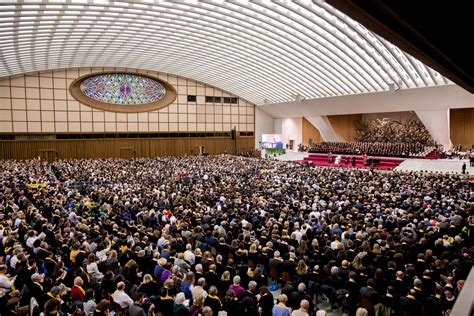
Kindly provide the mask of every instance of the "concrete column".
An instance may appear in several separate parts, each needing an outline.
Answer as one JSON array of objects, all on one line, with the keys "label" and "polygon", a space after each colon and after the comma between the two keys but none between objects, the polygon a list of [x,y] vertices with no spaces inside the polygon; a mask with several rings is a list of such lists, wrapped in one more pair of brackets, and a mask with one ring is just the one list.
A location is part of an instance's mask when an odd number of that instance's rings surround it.
[{"label": "concrete column", "polygon": [[255,148],[259,148],[260,143],[262,140],[262,135],[265,134],[274,134],[275,132],[275,119],[269,114],[263,111],[258,107],[256,105],[255,110],[256,119],[255,132]]},{"label": "concrete column", "polygon": [[414,111],[420,120],[426,128],[434,140],[439,144],[443,145],[445,150],[452,148],[452,143],[450,137],[450,113],[449,109],[442,109],[438,110],[420,110]]}]

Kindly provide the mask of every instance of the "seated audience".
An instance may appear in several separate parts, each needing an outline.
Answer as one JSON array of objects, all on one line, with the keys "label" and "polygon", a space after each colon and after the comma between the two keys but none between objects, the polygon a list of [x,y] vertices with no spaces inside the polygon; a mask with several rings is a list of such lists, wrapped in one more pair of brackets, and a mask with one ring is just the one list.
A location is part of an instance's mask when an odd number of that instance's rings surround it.
[{"label": "seated audience", "polygon": [[[327,297],[333,307],[338,307],[350,315],[384,313],[414,315],[450,313],[473,263],[471,214],[474,194],[467,178],[462,175],[431,173],[325,168],[287,162],[223,155],[133,159],[59,160],[53,163],[37,160],[0,162],[0,315],[9,315],[35,301],[46,313],[79,315],[144,314],[168,316],[197,314],[214,315],[224,310],[228,315],[291,315],[312,315],[316,314],[315,298]],[[380,144],[374,147],[384,155],[411,152],[411,147]],[[366,147],[341,146],[331,143],[322,148],[339,156],[338,149],[365,152]],[[276,306],[270,289],[280,288],[282,294]]]},{"label": "seated audience", "polygon": [[360,155],[364,154],[374,156],[402,157],[406,157],[417,154],[424,151],[425,146],[419,143],[380,143],[358,142],[324,142],[320,143],[315,143],[308,147],[308,151],[312,153],[329,153],[330,157],[333,154],[356,155]]}]

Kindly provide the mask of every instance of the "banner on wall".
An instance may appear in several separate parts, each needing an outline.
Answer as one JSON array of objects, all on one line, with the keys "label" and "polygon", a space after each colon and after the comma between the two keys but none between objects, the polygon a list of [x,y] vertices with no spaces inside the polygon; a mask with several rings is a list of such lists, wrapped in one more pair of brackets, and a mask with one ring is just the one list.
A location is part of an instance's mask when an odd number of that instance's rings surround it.
[{"label": "banner on wall", "polygon": [[262,134],[262,137],[261,148],[283,148],[284,146],[283,147],[282,135],[280,134]]}]

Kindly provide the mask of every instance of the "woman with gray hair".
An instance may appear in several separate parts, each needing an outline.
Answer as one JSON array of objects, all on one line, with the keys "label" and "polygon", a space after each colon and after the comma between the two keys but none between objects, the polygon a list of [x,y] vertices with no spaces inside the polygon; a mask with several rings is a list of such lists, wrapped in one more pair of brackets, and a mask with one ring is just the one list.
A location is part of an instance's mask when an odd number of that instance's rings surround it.
[{"label": "woman with gray hair", "polygon": [[356,316],[368,316],[369,314],[367,310],[367,309],[360,307],[359,307],[356,312]]},{"label": "woman with gray hair", "polygon": [[288,298],[285,294],[282,294],[278,299],[278,304],[273,306],[272,312],[272,316],[290,316],[290,310],[286,305]]},{"label": "woman with gray hair", "polygon": [[202,312],[202,316],[213,316],[213,312],[211,308],[209,306],[205,306],[204,308],[203,306]]},{"label": "woman with gray hair", "polygon": [[174,302],[173,309],[174,316],[188,316],[189,314],[189,310],[185,303],[186,303],[186,297],[184,293],[182,292],[181,292],[177,294]]}]

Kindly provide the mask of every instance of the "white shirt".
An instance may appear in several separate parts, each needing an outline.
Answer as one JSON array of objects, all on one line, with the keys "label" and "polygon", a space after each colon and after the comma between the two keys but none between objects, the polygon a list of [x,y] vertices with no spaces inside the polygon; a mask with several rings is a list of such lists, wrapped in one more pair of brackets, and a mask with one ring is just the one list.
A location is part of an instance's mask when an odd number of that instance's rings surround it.
[{"label": "white shirt", "polygon": [[301,231],[296,230],[295,232],[294,230],[295,236],[296,234],[296,239],[298,242],[299,244],[301,241],[303,233],[302,235]]},{"label": "white shirt", "polygon": [[96,252],[96,256],[100,262],[102,262],[107,260],[107,254],[109,250],[110,249],[104,249],[100,251],[98,251]]},{"label": "white shirt", "polygon": [[89,301],[83,303],[83,308],[86,315],[91,316],[93,315],[97,305],[93,300],[89,300]]},{"label": "white shirt", "polygon": [[94,262],[87,265],[87,273],[91,275],[96,281],[100,281],[102,279],[103,275],[98,269],[97,263]]},{"label": "white shirt", "polygon": [[7,276],[2,274],[1,276],[0,274],[0,287],[6,289],[10,289],[13,284],[13,280],[10,280]]},{"label": "white shirt", "polygon": [[291,315],[292,316],[306,316],[310,314],[305,310],[300,308],[301,309],[295,310],[293,311]]},{"label": "white shirt", "polygon": [[332,241],[330,245],[330,246],[332,250],[336,250],[338,246],[339,242],[337,241]]},{"label": "white shirt", "polygon": [[22,220],[20,219],[22,218],[16,218],[14,224],[14,226],[15,228],[19,226]]},{"label": "white shirt", "polygon": [[121,308],[127,308],[132,305],[133,305],[133,301],[128,294],[127,294],[122,290],[117,290],[112,294],[114,302],[120,305]]},{"label": "white shirt", "polygon": [[204,290],[202,286],[193,286],[190,288],[193,299],[196,299],[197,297],[201,297],[204,299],[206,299],[207,295],[208,295],[206,291]]},{"label": "white shirt", "polygon": [[184,253],[184,259],[190,263],[192,265],[194,265],[195,261],[195,256],[193,252],[189,250],[186,250]]},{"label": "white shirt", "polygon": [[10,266],[14,269],[16,268],[16,264],[20,261],[19,260],[17,256],[13,256],[10,260]]},{"label": "white shirt", "polygon": [[26,245],[30,248],[32,248],[34,243],[38,238],[39,237],[34,236],[33,237],[29,237],[26,242]]}]

